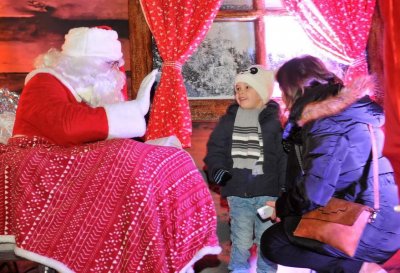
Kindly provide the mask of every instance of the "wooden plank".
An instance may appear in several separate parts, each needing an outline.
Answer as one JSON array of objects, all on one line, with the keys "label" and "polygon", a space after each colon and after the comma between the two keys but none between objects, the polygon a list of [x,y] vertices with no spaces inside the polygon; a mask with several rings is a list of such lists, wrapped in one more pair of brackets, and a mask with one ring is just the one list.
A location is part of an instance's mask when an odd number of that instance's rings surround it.
[{"label": "wooden plank", "polygon": [[128,0],[129,20],[130,42],[130,53],[131,77],[132,77],[130,98],[136,98],[137,91],[143,78],[151,71],[153,66],[152,49],[152,38],[150,30],[147,24],[141,8],[140,1],[138,0]]},{"label": "wooden plank", "polygon": [[[255,33],[256,55],[256,63],[259,64],[266,66],[267,64],[266,44],[265,39],[265,27],[264,18],[260,17],[256,19],[255,24]],[[264,10],[265,6],[265,4],[264,0],[254,0],[253,3],[255,9],[260,10]]]},{"label": "wooden plank", "polygon": [[191,111],[192,121],[217,121],[226,111],[229,105],[235,101],[230,99],[210,100],[202,99],[196,100],[189,100],[189,103]]},{"label": "wooden plank", "polygon": [[277,9],[256,10],[244,11],[222,10],[219,11],[215,19],[215,21],[253,21],[264,16],[265,15],[286,15],[288,14],[286,10],[285,9],[275,8]]}]

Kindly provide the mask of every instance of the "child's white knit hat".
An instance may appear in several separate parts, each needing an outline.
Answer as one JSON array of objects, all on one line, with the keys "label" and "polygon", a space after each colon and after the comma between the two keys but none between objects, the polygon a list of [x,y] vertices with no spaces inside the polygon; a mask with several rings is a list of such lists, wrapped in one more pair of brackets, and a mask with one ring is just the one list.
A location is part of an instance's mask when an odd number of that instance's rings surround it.
[{"label": "child's white knit hat", "polygon": [[272,95],[274,86],[274,71],[265,69],[262,65],[253,65],[238,74],[235,79],[235,85],[240,82],[246,83],[252,87],[259,95],[264,103],[267,103],[270,99]]}]

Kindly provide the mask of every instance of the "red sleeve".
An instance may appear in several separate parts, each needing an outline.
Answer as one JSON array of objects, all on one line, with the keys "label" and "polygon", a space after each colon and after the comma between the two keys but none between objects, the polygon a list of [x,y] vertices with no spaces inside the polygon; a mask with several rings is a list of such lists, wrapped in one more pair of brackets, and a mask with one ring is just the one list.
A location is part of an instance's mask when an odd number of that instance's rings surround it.
[{"label": "red sleeve", "polygon": [[38,136],[43,137],[59,145],[67,146],[106,139],[108,134],[108,126],[106,113],[103,107],[92,108],[84,103],[79,103],[65,85],[64,85],[56,78],[50,74],[43,73],[39,73],[28,82],[23,91],[18,105],[13,135],[17,135]]}]

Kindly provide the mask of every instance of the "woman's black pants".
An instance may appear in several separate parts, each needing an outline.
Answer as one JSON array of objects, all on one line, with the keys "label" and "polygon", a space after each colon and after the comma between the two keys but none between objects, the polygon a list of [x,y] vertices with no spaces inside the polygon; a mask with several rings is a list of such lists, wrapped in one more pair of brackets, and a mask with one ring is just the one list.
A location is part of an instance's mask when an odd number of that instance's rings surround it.
[{"label": "woman's black pants", "polygon": [[284,224],[281,222],[272,226],[265,231],[261,238],[260,247],[263,255],[270,260],[278,264],[291,267],[308,268],[312,269],[320,273],[358,273],[363,263],[362,261],[354,260],[350,258],[341,256],[337,253],[327,251],[327,254],[321,254],[303,247],[295,245],[290,241],[284,230]]}]

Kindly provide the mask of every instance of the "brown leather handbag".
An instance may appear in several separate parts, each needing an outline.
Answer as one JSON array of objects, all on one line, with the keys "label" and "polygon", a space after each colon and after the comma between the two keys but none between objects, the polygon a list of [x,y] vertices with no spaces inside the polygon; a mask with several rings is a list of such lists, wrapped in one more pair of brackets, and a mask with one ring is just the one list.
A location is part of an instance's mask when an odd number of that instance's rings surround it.
[{"label": "brown leather handbag", "polygon": [[[293,233],[294,236],[315,240],[332,246],[351,257],[355,254],[359,241],[366,225],[376,217],[376,213],[379,209],[379,192],[377,155],[376,142],[371,125],[369,125],[372,147],[373,166],[374,186],[374,209],[364,205],[336,198],[331,198],[326,206],[318,208],[303,215],[299,223]],[[297,153],[298,158],[301,166],[300,154]]]}]

